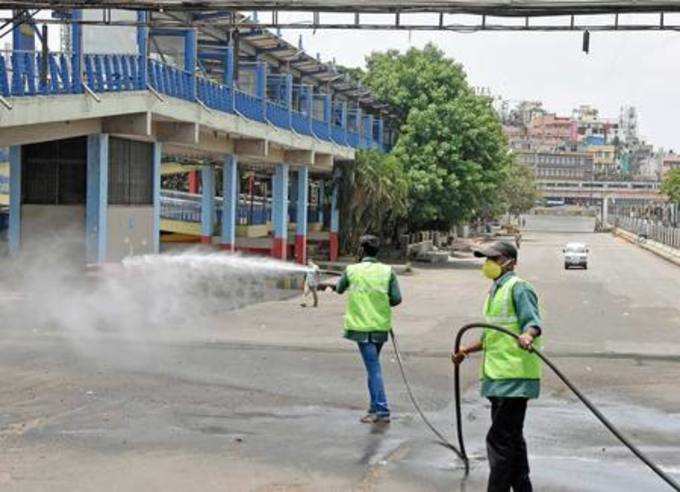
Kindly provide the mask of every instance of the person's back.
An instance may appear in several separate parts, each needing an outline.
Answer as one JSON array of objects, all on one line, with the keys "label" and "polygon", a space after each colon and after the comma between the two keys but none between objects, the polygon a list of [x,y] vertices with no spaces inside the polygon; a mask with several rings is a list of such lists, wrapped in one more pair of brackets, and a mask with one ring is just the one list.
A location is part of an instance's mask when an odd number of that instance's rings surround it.
[{"label": "person's back", "polygon": [[384,331],[389,332],[392,326],[391,308],[389,301],[389,285],[392,274],[392,268],[377,261],[371,262],[367,261],[348,266],[346,274],[349,282],[349,296],[345,319],[345,329],[355,331]]},{"label": "person's back", "polygon": [[390,412],[384,388],[379,357],[383,345],[387,340],[392,327],[392,319],[391,308],[401,303],[401,295],[396,277],[391,267],[380,262],[376,259],[379,249],[379,241],[377,237],[368,235],[361,237],[362,261],[348,267],[334,288],[338,294],[349,292],[344,324],[344,338],[357,343],[367,372],[370,402],[367,414],[360,419],[363,423],[386,423],[390,421]]}]

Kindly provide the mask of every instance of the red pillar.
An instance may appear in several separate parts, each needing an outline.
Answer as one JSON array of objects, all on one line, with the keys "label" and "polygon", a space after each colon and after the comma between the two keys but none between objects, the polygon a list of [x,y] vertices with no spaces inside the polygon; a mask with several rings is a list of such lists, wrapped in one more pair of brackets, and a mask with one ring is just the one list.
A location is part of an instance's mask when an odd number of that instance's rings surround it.
[{"label": "red pillar", "polygon": [[199,186],[198,171],[190,171],[188,174],[188,181],[189,193],[197,194],[199,191]]},{"label": "red pillar", "polygon": [[339,240],[338,233],[334,232],[329,232],[330,252],[330,261],[337,261],[339,254]]},{"label": "red pillar", "polygon": [[295,254],[296,262],[300,264],[307,264],[307,235],[296,235],[295,250]]}]

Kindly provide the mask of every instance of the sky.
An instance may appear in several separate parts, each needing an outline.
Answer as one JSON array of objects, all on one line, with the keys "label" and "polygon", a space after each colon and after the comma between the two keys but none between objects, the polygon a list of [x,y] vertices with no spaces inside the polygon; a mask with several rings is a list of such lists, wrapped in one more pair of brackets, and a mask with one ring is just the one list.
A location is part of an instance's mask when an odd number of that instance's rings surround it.
[{"label": "sky", "polygon": [[[391,49],[406,50],[410,47],[421,47],[432,41],[449,56],[462,64],[473,86],[488,87],[493,95],[499,95],[513,103],[523,100],[542,100],[546,109],[567,116],[577,105],[590,104],[598,108],[603,117],[617,118],[622,105],[632,105],[637,108],[641,135],[654,145],[668,149],[680,150],[680,33],[666,32],[591,32],[590,54],[582,53],[582,34],[577,32],[553,33],[509,32],[501,33],[482,32],[465,34],[446,32],[344,31],[320,30],[315,33],[311,31],[284,31],[283,36],[297,44],[299,34],[303,36],[303,48],[313,54],[320,53],[323,61],[335,60],[340,64],[348,66],[364,66],[364,57],[374,51]],[[666,24],[680,23],[680,19],[666,16]]]}]

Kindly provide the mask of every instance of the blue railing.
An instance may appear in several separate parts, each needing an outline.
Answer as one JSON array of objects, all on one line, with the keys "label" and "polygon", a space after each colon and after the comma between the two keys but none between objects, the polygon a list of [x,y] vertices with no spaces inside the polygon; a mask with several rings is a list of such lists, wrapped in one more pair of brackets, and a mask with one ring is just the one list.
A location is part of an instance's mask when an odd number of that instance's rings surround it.
[{"label": "blue railing", "polygon": [[142,90],[146,89],[144,82],[144,58],[132,55],[109,55],[87,54],[83,58],[85,73],[85,78],[89,87],[96,92],[108,92],[138,90]]},{"label": "blue railing", "polygon": [[313,118],[312,123],[312,130],[315,136],[323,140],[330,140],[329,127],[327,123]]},{"label": "blue railing", "polygon": [[341,145],[347,145],[347,132],[341,127],[336,125],[332,125],[331,136],[333,141]]},{"label": "blue railing", "polygon": [[286,107],[280,105],[272,102],[267,102],[267,118],[269,122],[276,126],[283,128],[290,128],[289,119],[289,113]]},{"label": "blue railing", "polygon": [[247,118],[259,121],[263,121],[262,106],[262,100],[255,96],[246,93],[235,89],[234,94],[235,107],[238,112]]},{"label": "blue railing", "polygon": [[310,120],[305,113],[292,110],[278,98],[264,101],[259,97],[167,64],[155,59],[145,59],[141,56],[128,54],[84,54],[81,61],[64,53],[49,53],[44,61],[40,52],[0,52],[0,95],[6,98],[40,95],[58,95],[84,92],[84,86],[97,93],[147,90],[148,86],[162,94],[193,102],[199,102],[212,109],[228,113],[238,113],[246,118],[261,122],[267,121],[277,127],[291,129],[300,134],[312,135],[322,140],[331,141],[356,148],[377,148],[372,131],[353,132],[336,124],[331,126],[328,122],[315,118]]},{"label": "blue railing", "polygon": [[197,95],[199,100],[208,107],[225,112],[233,112],[233,93],[229,87],[211,80],[203,78],[197,78]]},{"label": "blue railing", "polygon": [[195,86],[196,78],[186,71],[163,63],[156,60],[149,60],[148,71],[149,69],[149,82],[152,87],[160,93],[175,97],[192,101],[195,100],[196,93]]},{"label": "blue railing", "polygon": [[[186,222],[200,223],[202,219],[201,196],[170,190],[162,190],[161,195],[161,218]],[[264,204],[261,200],[250,202],[245,195],[241,195],[236,213],[237,223],[245,225],[262,225],[271,221],[271,204],[269,200]],[[215,211],[216,223],[221,223],[221,218],[223,199],[215,196]]]},{"label": "blue railing", "polygon": [[293,110],[292,115],[292,126],[294,131],[301,134],[309,135],[311,134],[310,121],[308,117],[304,114]]}]

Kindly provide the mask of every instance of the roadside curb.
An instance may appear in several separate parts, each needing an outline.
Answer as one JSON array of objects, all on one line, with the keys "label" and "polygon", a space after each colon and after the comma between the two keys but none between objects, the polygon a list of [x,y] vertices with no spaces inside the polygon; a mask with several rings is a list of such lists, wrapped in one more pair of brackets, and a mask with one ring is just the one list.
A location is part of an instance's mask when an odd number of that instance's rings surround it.
[{"label": "roadside curb", "polygon": [[650,241],[640,244],[637,241],[637,235],[619,228],[614,227],[612,231],[614,235],[620,237],[637,246],[650,252],[680,267],[680,251],[661,244]]}]

